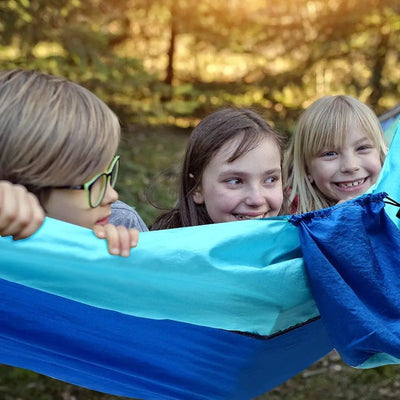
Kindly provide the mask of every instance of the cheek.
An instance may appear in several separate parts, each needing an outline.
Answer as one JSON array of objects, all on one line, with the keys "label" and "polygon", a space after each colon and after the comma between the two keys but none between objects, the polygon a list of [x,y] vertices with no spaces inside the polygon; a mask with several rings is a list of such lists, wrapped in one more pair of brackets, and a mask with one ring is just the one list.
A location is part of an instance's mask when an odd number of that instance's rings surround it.
[{"label": "cheek", "polygon": [[73,192],[57,190],[53,190],[49,195],[44,204],[44,208],[46,213],[49,217],[71,223],[77,225],[92,228],[93,222],[91,221],[94,217],[92,219],[92,209],[89,208],[87,204],[87,200],[84,192]]},{"label": "cheek", "polygon": [[230,212],[237,204],[240,200],[239,191],[231,190],[215,185],[214,187],[210,187],[210,189],[206,195],[204,199],[207,210],[211,211],[213,210],[217,210],[221,212]]},{"label": "cheek", "polygon": [[283,190],[281,186],[280,188],[276,188],[270,197],[270,200],[269,200],[271,204],[274,208],[279,210],[282,206],[283,200]]},{"label": "cheek", "polygon": [[375,168],[374,166],[375,170],[375,173],[378,175],[380,172],[382,168],[382,163],[379,156],[379,153],[377,153],[375,160]]},{"label": "cheek", "polygon": [[375,183],[379,175],[382,168],[382,166],[379,159],[379,162],[375,162],[373,166],[372,164],[370,170],[371,171],[372,181],[372,183]]},{"label": "cheek", "polygon": [[335,172],[335,165],[332,163],[329,164],[325,163],[315,163],[311,169],[310,167],[310,175],[314,180],[317,185],[321,183],[323,184],[326,181],[330,180],[331,175]]},{"label": "cheek", "polygon": [[226,210],[232,207],[231,206],[231,205],[237,202],[237,196],[235,192],[236,191],[223,190],[219,189],[221,190],[214,190],[210,196],[209,197],[209,202],[212,203],[220,209],[222,210]]}]

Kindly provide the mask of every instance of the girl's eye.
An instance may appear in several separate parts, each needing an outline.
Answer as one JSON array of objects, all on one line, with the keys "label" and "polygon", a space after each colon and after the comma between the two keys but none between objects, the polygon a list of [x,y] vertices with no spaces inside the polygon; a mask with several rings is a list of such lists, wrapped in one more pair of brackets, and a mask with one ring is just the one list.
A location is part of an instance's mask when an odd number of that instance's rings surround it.
[{"label": "girl's eye", "polygon": [[357,151],[361,151],[361,152],[365,151],[364,152],[369,150],[373,148],[374,148],[374,146],[369,144],[365,144],[367,145],[362,145],[357,148]]},{"label": "girl's eye", "polygon": [[232,185],[236,185],[241,183],[242,182],[241,179],[237,178],[229,178],[231,179],[226,179],[225,182]]},{"label": "girl's eye", "polygon": [[265,179],[265,183],[270,184],[275,182],[279,180],[280,179],[276,176],[271,176],[273,177],[269,177]]},{"label": "girl's eye", "polygon": [[322,157],[335,157],[338,153],[335,151],[326,151],[322,153],[321,156]]}]

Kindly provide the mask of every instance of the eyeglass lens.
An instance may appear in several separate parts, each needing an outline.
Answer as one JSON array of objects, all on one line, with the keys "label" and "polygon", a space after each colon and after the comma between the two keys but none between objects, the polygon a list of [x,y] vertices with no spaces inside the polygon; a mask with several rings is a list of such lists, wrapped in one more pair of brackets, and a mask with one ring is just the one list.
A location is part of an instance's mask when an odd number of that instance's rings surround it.
[{"label": "eyeglass lens", "polygon": [[114,165],[112,171],[108,174],[105,173],[100,175],[90,186],[90,202],[92,207],[96,207],[100,204],[104,197],[107,189],[108,175],[110,178],[110,185],[114,188],[118,177],[119,167],[119,159]]}]

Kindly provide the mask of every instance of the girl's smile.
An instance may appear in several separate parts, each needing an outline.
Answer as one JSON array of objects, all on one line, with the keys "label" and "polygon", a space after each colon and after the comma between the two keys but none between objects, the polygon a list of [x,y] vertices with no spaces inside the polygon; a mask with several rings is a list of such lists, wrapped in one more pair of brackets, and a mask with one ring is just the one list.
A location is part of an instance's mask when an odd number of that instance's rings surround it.
[{"label": "girl's smile", "polygon": [[341,190],[348,193],[348,192],[352,192],[362,190],[366,191],[369,188],[368,177],[363,178],[350,181],[342,182],[334,182],[335,185]]},{"label": "girl's smile", "polygon": [[233,161],[229,161],[241,141],[240,136],[224,144],[212,158],[204,170],[200,185],[193,195],[194,202],[198,204],[204,204],[209,215],[214,223],[232,221],[264,218],[278,215],[282,205],[283,197],[281,174],[281,161],[279,148],[272,138],[265,137],[253,148]]},{"label": "girl's smile", "polygon": [[359,127],[355,126],[350,130],[345,145],[336,149],[330,149],[322,151],[310,161],[309,170],[309,180],[316,185],[321,192],[328,198],[335,201],[343,201],[363,194],[376,182],[381,168],[381,164],[379,151],[374,145],[372,141]]}]

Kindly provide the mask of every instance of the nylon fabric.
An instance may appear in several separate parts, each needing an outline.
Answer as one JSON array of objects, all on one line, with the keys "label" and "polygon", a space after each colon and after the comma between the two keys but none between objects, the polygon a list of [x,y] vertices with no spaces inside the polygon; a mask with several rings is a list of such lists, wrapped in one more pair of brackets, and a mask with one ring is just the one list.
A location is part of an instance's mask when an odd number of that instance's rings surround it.
[{"label": "nylon fabric", "polygon": [[[400,122],[399,122],[392,141],[390,145],[389,150],[376,184],[371,188],[369,192],[372,193],[386,192],[389,196],[399,203],[400,203],[400,164],[399,160],[400,150]],[[388,204],[384,207],[386,212],[398,228],[400,229],[400,220],[396,215],[398,211],[398,207]]]},{"label": "nylon fabric", "polygon": [[303,326],[269,339],[251,337],[231,332],[166,320],[154,320],[129,316],[117,312],[100,309],[0,279],[0,362],[29,369],[81,386],[116,395],[147,399],[183,399],[197,400],[214,399],[245,400],[261,394],[288,379],[310,365],[331,350],[332,345],[319,319],[311,321]]},{"label": "nylon fabric", "polygon": [[400,356],[400,232],[384,211],[386,193],[378,193],[365,195],[353,200],[330,208],[292,217],[291,222],[299,227],[304,258],[311,284],[313,294],[324,322],[334,345],[345,362],[352,366],[374,367],[385,364],[398,363]]},{"label": "nylon fabric", "polygon": [[138,245],[129,258],[116,257],[108,254],[105,241],[97,239],[90,230],[46,217],[45,223],[35,235],[28,239],[16,242],[9,238],[0,238],[0,248],[2,263],[0,274],[1,278],[97,307],[116,311],[136,316],[157,319],[168,319],[222,329],[243,331],[264,335],[269,335],[306,321],[319,315],[305,275],[297,231],[285,218],[247,221],[142,233]]}]

